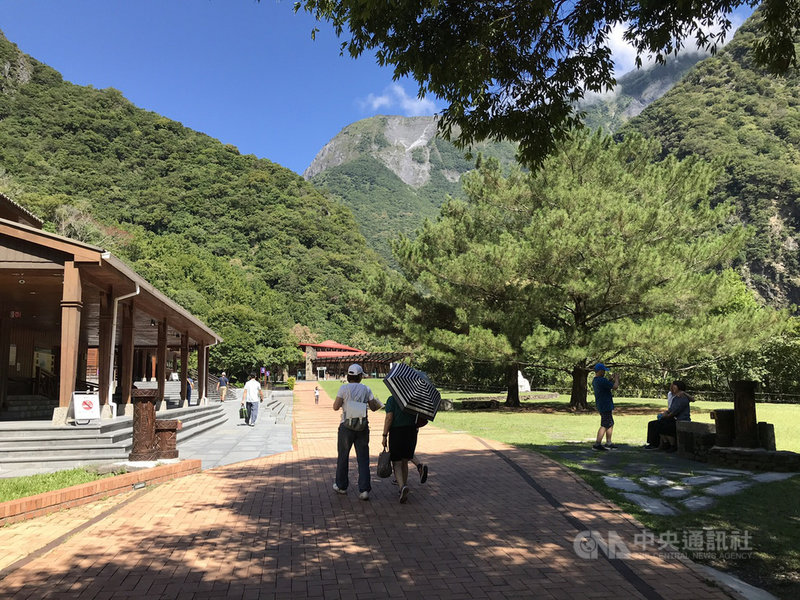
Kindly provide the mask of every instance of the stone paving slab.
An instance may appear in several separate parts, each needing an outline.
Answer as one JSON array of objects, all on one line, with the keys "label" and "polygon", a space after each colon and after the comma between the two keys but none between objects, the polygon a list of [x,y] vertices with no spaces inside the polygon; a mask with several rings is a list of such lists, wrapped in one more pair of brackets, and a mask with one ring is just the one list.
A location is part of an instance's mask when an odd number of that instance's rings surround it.
[{"label": "stone paving slab", "polygon": [[[612,532],[631,543],[643,527],[562,466],[543,456],[465,434],[450,433],[431,425],[421,430],[417,454],[430,465],[429,482],[422,486],[412,478],[408,504],[398,504],[396,486],[374,478],[370,502],[359,501],[356,494],[338,495],[332,490],[338,418],[328,397],[313,405],[313,384],[297,389],[294,422],[297,444],[291,451],[216,468],[154,487],[54,546],[4,575],[0,598],[85,598],[89,599],[182,598],[424,598],[428,600],[470,598],[632,598],[707,599],[740,598],[737,594],[711,584],[694,563],[648,551],[635,551],[623,560],[579,557],[574,544],[581,531],[596,531],[606,540]],[[381,413],[372,415],[371,446],[374,461],[381,434]],[[72,522],[71,511],[64,511],[63,524]]]},{"label": "stone paving slab", "polygon": [[622,495],[627,499],[641,507],[647,513],[666,516],[679,514],[677,510],[669,504],[662,500],[647,495],[632,493],[623,493]]}]

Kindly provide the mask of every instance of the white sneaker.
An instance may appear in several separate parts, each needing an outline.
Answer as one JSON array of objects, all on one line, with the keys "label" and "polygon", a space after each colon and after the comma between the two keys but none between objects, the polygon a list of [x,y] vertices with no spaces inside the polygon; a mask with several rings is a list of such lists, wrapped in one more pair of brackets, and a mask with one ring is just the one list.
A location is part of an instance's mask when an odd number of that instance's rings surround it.
[{"label": "white sneaker", "polygon": [[340,494],[346,494],[347,492],[346,490],[340,489],[336,483],[334,483],[333,486],[334,491],[335,491]]},{"label": "white sneaker", "polygon": [[369,500],[369,491],[364,491],[359,494],[359,499],[364,500],[364,501]]}]

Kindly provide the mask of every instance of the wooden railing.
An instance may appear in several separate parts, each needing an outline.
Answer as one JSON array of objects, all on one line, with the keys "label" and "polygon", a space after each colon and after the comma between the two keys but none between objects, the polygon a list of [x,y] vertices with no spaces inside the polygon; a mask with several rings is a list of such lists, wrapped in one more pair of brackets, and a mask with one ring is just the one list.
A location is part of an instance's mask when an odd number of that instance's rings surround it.
[{"label": "wooden railing", "polygon": [[53,373],[39,367],[36,367],[35,375],[33,383],[33,394],[43,396],[53,400],[57,400],[59,396],[59,377]]}]

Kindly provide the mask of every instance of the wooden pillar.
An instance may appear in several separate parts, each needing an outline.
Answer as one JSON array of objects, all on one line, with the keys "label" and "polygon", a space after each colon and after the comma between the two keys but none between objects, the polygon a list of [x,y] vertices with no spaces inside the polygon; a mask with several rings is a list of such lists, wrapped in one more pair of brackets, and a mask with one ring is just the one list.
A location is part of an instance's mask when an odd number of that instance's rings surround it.
[{"label": "wooden pillar", "polygon": [[148,380],[152,381],[156,380],[157,370],[157,359],[156,354],[149,353],[149,365]]},{"label": "wooden pillar", "polygon": [[5,307],[0,306],[0,308],[3,312],[0,316],[0,410],[5,409],[7,405],[8,387],[9,372],[11,320],[5,311]]},{"label": "wooden pillar", "polygon": [[109,403],[110,374],[113,368],[113,358],[111,346],[112,342],[113,322],[113,306],[112,293],[102,292],[100,296],[99,322],[98,358],[99,380],[99,392],[100,404],[104,405]]},{"label": "wooden pillar", "polygon": [[758,447],[758,433],[755,404],[755,396],[756,382],[752,381],[733,381],[734,401],[734,411],[735,431],[734,446],[738,447],[751,448]]},{"label": "wooden pillar", "polygon": [[135,309],[133,303],[122,303],[122,336],[120,342],[120,360],[121,364],[120,387],[121,393],[120,404],[128,404],[131,402],[131,395],[134,376],[133,372],[134,364],[134,313]]},{"label": "wooden pillar", "polygon": [[166,319],[162,319],[158,324],[158,343],[156,361],[156,379],[158,387],[158,391],[157,402],[163,402],[164,398],[166,371],[167,345],[167,323]]},{"label": "wooden pillar", "polygon": [[206,395],[206,391],[208,374],[208,346],[200,341],[198,348],[198,375],[197,396],[199,401],[203,399]]},{"label": "wooden pillar", "polygon": [[61,327],[60,378],[59,407],[68,407],[74,390],[77,372],[82,306],[82,287],[79,269],[75,266],[74,261],[66,261],[64,265],[64,276],[61,309],[62,323]]},{"label": "wooden pillar", "polygon": [[180,355],[180,391],[180,395],[183,407],[187,407],[187,384],[186,384],[188,377],[188,358],[189,354],[188,345],[188,332],[181,332]]},{"label": "wooden pillar", "polygon": [[148,371],[148,363],[147,359],[148,355],[148,351],[145,349],[140,349],[138,352],[139,358],[138,371],[137,375],[141,381],[147,381],[148,377],[147,375]]},{"label": "wooden pillar", "polygon": [[148,461],[155,460],[157,456],[155,422],[155,399],[152,395],[152,390],[136,390],[141,395],[133,396],[134,411],[132,432],[133,436],[132,452],[128,455],[130,461]]}]

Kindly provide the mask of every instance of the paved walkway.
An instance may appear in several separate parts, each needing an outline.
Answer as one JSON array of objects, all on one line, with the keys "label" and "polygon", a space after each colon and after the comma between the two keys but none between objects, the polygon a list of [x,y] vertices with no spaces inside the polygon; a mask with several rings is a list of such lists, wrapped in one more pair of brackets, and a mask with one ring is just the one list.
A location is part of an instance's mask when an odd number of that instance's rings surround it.
[{"label": "paved walkway", "polygon": [[[501,444],[429,426],[420,431],[419,455],[431,465],[428,483],[421,485],[412,477],[409,503],[400,506],[391,481],[374,478],[371,501],[359,501],[353,485],[346,496],[332,491],[338,415],[324,395],[318,406],[313,403],[313,384],[298,387],[294,415],[295,442],[292,451],[220,467],[130,494],[99,513],[87,515],[76,509],[59,513],[61,537],[0,571],[0,598],[358,598],[423,598],[427,600],[479,598],[734,598],[738,596],[706,582],[699,568],[651,547],[642,549],[632,544],[641,527],[556,462]],[[38,519],[0,529],[0,547],[12,537],[20,548],[43,526]],[[596,556],[596,538],[607,540],[612,531],[629,545],[630,556],[608,559],[602,548]],[[381,430],[379,413],[371,432],[373,460],[377,453]],[[576,546],[576,536],[587,529],[599,533]]]}]

